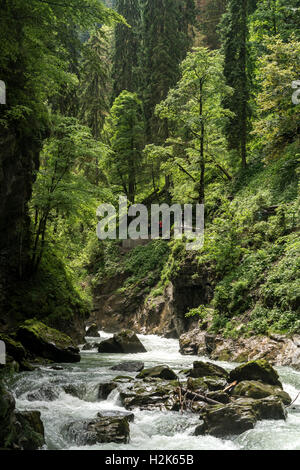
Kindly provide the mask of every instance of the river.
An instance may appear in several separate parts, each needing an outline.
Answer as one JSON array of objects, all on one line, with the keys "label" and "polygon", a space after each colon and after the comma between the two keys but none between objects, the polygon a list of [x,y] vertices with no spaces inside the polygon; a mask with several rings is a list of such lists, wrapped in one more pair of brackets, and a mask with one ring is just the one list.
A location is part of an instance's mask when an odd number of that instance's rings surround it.
[{"label": "river", "polygon": [[[74,446],[61,431],[62,427],[70,421],[95,418],[100,410],[124,410],[119,400],[118,392],[113,391],[105,401],[97,400],[98,384],[109,380],[123,373],[110,370],[110,367],[123,361],[140,360],[144,362],[146,367],[161,364],[167,364],[176,372],[192,366],[193,361],[201,359],[197,356],[182,356],[179,352],[178,340],[166,339],[152,335],[147,336],[139,335],[140,339],[147,349],[146,353],[129,355],[110,354],[99,354],[97,350],[81,352],[82,358],[80,363],[63,365],[63,370],[54,370],[44,366],[38,370],[16,374],[9,385],[16,399],[16,405],[19,410],[39,410],[45,427],[46,449],[141,450],[227,450],[245,449],[250,450],[300,450],[300,396],[290,410],[286,421],[260,421],[255,428],[239,436],[226,439],[219,439],[212,437],[193,437],[193,432],[200,419],[196,414],[186,413],[134,410],[135,420],[130,425],[131,436],[130,443],[119,445],[114,443],[80,447]],[[300,373],[290,368],[277,368],[285,389],[294,400],[300,388]],[[28,401],[27,394],[41,387],[43,385],[52,386],[60,392],[58,398],[53,401]],[[87,389],[81,400],[60,390],[65,384],[85,384]],[[215,362],[229,370],[235,366],[231,363]],[[111,336],[101,331],[101,340]],[[134,375],[127,372],[123,375]],[[89,341],[96,341],[89,337]]]}]

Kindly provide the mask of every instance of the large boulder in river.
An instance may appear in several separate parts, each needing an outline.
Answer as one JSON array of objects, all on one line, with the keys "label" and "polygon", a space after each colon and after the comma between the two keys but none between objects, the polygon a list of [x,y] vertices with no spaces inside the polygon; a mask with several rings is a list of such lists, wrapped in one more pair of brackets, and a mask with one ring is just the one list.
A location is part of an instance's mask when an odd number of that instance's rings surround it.
[{"label": "large boulder in river", "polygon": [[44,445],[44,431],[43,424],[40,418],[40,412],[36,411],[30,411],[16,412],[15,407],[15,400],[11,393],[4,388],[0,382],[0,448],[3,449],[26,450],[36,450]]},{"label": "large boulder in river", "polygon": [[35,390],[28,392],[27,396],[27,400],[30,401],[44,401],[49,402],[57,400],[59,396],[60,390],[56,386],[48,384],[45,384]]},{"label": "large boulder in river", "polygon": [[99,417],[91,420],[72,422],[63,427],[62,432],[67,435],[67,437],[78,445],[94,445],[98,443],[108,443],[113,442],[119,444],[127,444],[129,441],[130,432],[128,418],[125,416],[109,416]]},{"label": "large boulder in river", "polygon": [[257,381],[242,381],[236,385],[232,393],[232,395],[236,397],[239,396],[247,397],[257,399],[265,398],[271,396],[276,398],[282,400],[283,403],[287,405],[291,404],[291,398],[287,392],[283,391],[281,387],[275,385],[271,385],[267,384]]},{"label": "large boulder in river", "polygon": [[285,420],[287,415],[285,407],[281,399],[271,396],[261,399],[243,398],[239,398],[233,403],[243,406],[251,406],[258,420]]},{"label": "large boulder in river", "polygon": [[102,400],[106,400],[112,391],[118,387],[116,386],[118,386],[116,382],[105,382],[100,384],[99,383],[98,395],[98,399]]},{"label": "large boulder in river", "polygon": [[30,411],[16,412],[16,419],[18,424],[22,430],[22,433],[18,441],[18,445],[24,450],[37,450],[42,447],[45,443],[44,432],[44,428],[43,423],[41,419],[41,412],[34,410]]},{"label": "large boulder in river", "polygon": [[99,330],[98,326],[94,323],[88,327],[85,334],[86,337],[100,337]]},{"label": "large boulder in river", "polygon": [[103,341],[99,344],[98,351],[100,353],[114,353],[127,354],[142,353],[147,351],[137,336],[133,331],[129,330],[124,330],[119,333],[115,334],[113,337]]},{"label": "large boulder in river", "polygon": [[140,372],[144,367],[144,363],[140,361],[130,361],[128,362],[123,362],[112,367],[111,366],[111,370],[121,371],[132,372]]},{"label": "large boulder in river", "polygon": [[178,388],[178,381],[170,381],[166,382],[160,379],[155,379],[151,382],[138,381],[120,388],[120,396],[122,403],[126,409],[131,410],[135,408],[139,408],[143,410],[154,410],[173,409],[174,403],[173,397],[178,396],[177,392]]},{"label": "large boulder in river", "polygon": [[225,437],[229,435],[236,435],[241,434],[249,429],[253,429],[257,421],[256,415],[251,404],[243,405],[235,404],[222,405],[215,405],[207,408],[202,411],[201,416],[203,423],[195,429],[195,435],[199,435],[208,434],[217,437]]},{"label": "large boulder in river", "polygon": [[79,350],[73,343],[70,337],[54,329],[47,326],[41,322],[34,320],[27,320],[24,324],[19,327],[17,334],[17,338],[28,351],[36,356],[54,361],[55,362],[80,362],[80,357]]},{"label": "large boulder in river", "polygon": [[175,380],[178,378],[174,371],[167,366],[156,366],[154,367],[145,369],[137,375],[137,379],[153,378],[158,378],[166,380]]},{"label": "large boulder in river", "polygon": [[199,361],[195,361],[193,364],[193,369],[187,374],[191,377],[197,378],[210,376],[226,378],[228,377],[228,373],[226,370],[219,366],[215,364],[208,362]]},{"label": "large boulder in river", "polygon": [[267,384],[274,385],[278,386],[282,388],[282,385],[279,379],[278,373],[276,371],[266,360],[257,360],[255,361],[251,361],[241,365],[231,371],[230,370],[229,379],[231,382],[236,381],[240,382],[242,381],[249,380],[260,381]]}]

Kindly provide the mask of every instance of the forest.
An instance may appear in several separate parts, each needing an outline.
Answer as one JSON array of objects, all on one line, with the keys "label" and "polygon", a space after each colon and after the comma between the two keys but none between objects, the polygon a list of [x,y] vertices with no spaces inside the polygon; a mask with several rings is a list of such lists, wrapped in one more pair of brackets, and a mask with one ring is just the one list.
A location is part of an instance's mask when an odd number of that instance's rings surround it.
[{"label": "forest", "polygon": [[[0,0],[0,76],[2,91],[0,109],[0,339],[6,346],[9,374],[32,372],[39,363],[74,362],[78,343],[89,349],[85,329],[94,327],[95,337],[129,330],[141,335],[156,335],[162,340],[179,341],[182,356],[207,354],[212,360],[234,362],[266,359],[276,366],[300,368],[300,246],[299,231],[300,115],[300,0]],[[98,240],[97,233],[97,209],[102,203],[118,207],[120,196],[126,197],[129,205],[204,205],[205,226],[203,247],[187,252],[186,238],[162,237],[128,245],[117,239]],[[29,336],[41,334],[49,339],[52,333],[62,345],[72,340],[72,347],[58,358],[43,342],[42,352]],[[16,437],[0,423],[0,448],[11,447]],[[69,447],[50,437],[48,448]],[[5,397],[1,384],[0,413]],[[181,411],[185,405],[179,395]]]}]

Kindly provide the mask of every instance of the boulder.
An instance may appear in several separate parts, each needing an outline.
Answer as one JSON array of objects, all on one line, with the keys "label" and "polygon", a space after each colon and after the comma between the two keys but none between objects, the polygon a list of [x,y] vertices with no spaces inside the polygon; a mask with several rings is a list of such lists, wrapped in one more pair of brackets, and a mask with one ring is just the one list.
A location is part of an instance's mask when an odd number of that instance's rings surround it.
[{"label": "boulder", "polygon": [[118,387],[117,383],[111,382],[107,382],[99,384],[98,395],[98,399],[102,400],[106,400],[112,391]]},{"label": "boulder", "polygon": [[88,337],[100,337],[99,330],[98,326],[94,323],[91,325],[90,325],[86,331],[85,336]]},{"label": "boulder", "polygon": [[207,434],[220,438],[232,435],[238,435],[250,429],[253,429],[257,421],[257,417],[251,404],[247,405],[243,405],[231,403],[226,405],[216,405],[205,408],[201,413],[201,417],[203,422],[195,431],[196,435]]},{"label": "boulder", "polygon": [[103,410],[100,412],[98,412],[97,416],[101,418],[108,417],[125,417],[128,421],[129,422],[133,422],[135,417],[136,416],[132,413],[128,411],[110,410]]},{"label": "boulder", "polygon": [[258,420],[285,420],[287,415],[285,407],[282,401],[275,397],[269,397],[261,399],[243,398],[238,398],[235,402],[236,404],[244,406],[251,406]]},{"label": "boulder", "polygon": [[175,380],[178,378],[174,371],[167,366],[156,366],[154,367],[145,369],[137,375],[136,379],[154,378],[158,378],[166,380]]},{"label": "boulder", "polygon": [[120,397],[123,404],[126,409],[131,410],[137,407],[143,410],[160,410],[173,409],[174,403],[172,396],[177,393],[178,384],[177,381],[171,382],[165,382],[159,379],[153,382],[136,382],[124,388],[120,391]]},{"label": "boulder", "polygon": [[0,334],[0,340],[4,342],[6,347],[6,353],[18,362],[20,362],[24,360],[26,356],[26,351],[22,344],[12,337],[4,334]]},{"label": "boulder", "polygon": [[43,385],[39,388],[35,390],[28,393],[27,396],[27,400],[30,401],[44,401],[48,402],[55,401],[59,396],[59,390],[57,387],[45,384],[46,385]]},{"label": "boulder", "polygon": [[129,330],[124,330],[119,333],[115,334],[113,337],[103,341],[99,344],[98,351],[100,353],[115,353],[130,354],[146,352],[145,348],[137,336],[133,331]]},{"label": "boulder", "polygon": [[15,400],[11,393],[5,389],[0,382],[0,448],[3,449],[28,450],[35,450],[41,448],[44,444],[44,430],[42,422],[40,418],[40,412],[36,411],[15,412]]},{"label": "boulder", "polygon": [[65,392],[66,393],[81,400],[83,400],[86,395],[87,391],[86,385],[84,383],[80,383],[78,384],[67,384],[62,387]]},{"label": "boulder", "polygon": [[184,355],[206,355],[205,332],[201,331],[197,327],[197,329],[192,330],[182,334],[179,339],[180,353]]},{"label": "boulder", "polygon": [[75,347],[70,337],[54,329],[47,326],[41,322],[33,320],[27,320],[24,324],[19,327],[17,334],[17,338],[30,353],[43,358],[51,360],[55,362],[80,362],[79,348]]},{"label": "boulder", "polygon": [[79,445],[94,445],[98,443],[108,443],[113,442],[119,444],[128,444],[130,435],[129,423],[127,417],[121,417],[107,416],[105,417],[100,417],[90,420],[72,422],[64,426],[62,430],[63,434],[66,434],[69,439]]},{"label": "boulder", "polygon": [[112,367],[111,366],[111,370],[121,371],[132,372],[138,372],[142,371],[144,367],[144,363],[140,361],[132,361],[128,362],[123,362]]},{"label": "boulder", "polygon": [[84,344],[81,349],[83,350],[81,351],[92,351],[94,349],[98,348],[99,344],[100,343],[92,343],[88,342]]},{"label": "boulder", "polygon": [[187,384],[188,389],[192,390],[193,391],[200,391],[204,392],[209,391],[215,392],[213,391],[221,391],[226,387],[227,383],[226,379],[221,379],[223,378],[219,377],[207,376],[209,377],[205,377],[195,378],[189,377]]},{"label": "boulder", "polygon": [[18,440],[18,445],[24,450],[36,450],[41,448],[45,443],[43,422],[41,420],[41,413],[38,411],[24,411],[20,412],[15,412],[17,422],[20,426],[22,430],[21,435]]},{"label": "boulder", "polygon": [[225,379],[229,378],[228,377],[228,373],[226,370],[219,366],[215,364],[208,362],[199,361],[195,361],[193,364],[193,369],[189,372],[190,377],[198,378],[202,377],[213,376],[221,377]]},{"label": "boulder", "polygon": [[238,383],[231,394],[235,397],[240,396],[252,398],[256,399],[265,398],[271,396],[280,399],[286,405],[291,404],[291,398],[288,393],[282,390],[279,386],[266,384],[258,381],[243,381]]},{"label": "boulder", "polygon": [[16,440],[15,417],[14,413],[15,407],[15,400],[12,394],[4,388],[0,381],[0,448],[6,449],[7,448],[11,448],[12,443]]},{"label": "boulder", "polygon": [[251,361],[241,365],[231,371],[230,370],[229,378],[230,382],[236,381],[240,382],[242,381],[249,380],[260,381],[267,384],[274,385],[278,386],[282,388],[282,385],[279,379],[278,373],[276,371],[266,360],[257,360],[255,361]]}]

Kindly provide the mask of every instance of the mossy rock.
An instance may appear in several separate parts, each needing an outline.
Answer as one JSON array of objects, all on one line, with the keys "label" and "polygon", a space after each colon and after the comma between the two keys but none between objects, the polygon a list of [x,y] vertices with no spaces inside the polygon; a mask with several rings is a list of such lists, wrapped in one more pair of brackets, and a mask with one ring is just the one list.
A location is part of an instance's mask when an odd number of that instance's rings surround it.
[{"label": "mossy rock", "polygon": [[279,379],[279,376],[276,370],[272,367],[270,363],[265,360],[258,360],[254,361],[251,361],[241,365],[231,371],[230,370],[229,378],[230,382],[237,381],[239,382],[247,380],[261,381],[261,382],[272,385],[276,385],[282,388],[282,385]]},{"label": "mossy rock", "polygon": [[284,404],[287,405],[291,404],[291,398],[288,393],[282,390],[279,386],[267,384],[257,381],[243,381],[239,383],[234,389],[232,393],[233,396],[242,396],[257,399],[265,398],[271,396],[281,399]]},{"label": "mossy rock", "polygon": [[8,355],[9,355],[15,360],[19,362],[20,362],[25,359],[26,355],[26,351],[22,344],[18,341],[17,341],[12,337],[8,335],[2,334],[0,334],[0,340],[4,342],[6,347],[6,351]]},{"label": "mossy rock", "polygon": [[126,444],[129,442],[130,434],[129,421],[126,416],[105,416],[103,417],[99,416],[95,419],[84,421],[80,421],[72,422],[64,426],[62,430],[63,434],[67,434],[69,438],[78,445],[94,445],[98,443],[108,443],[113,442],[119,444]]},{"label": "mossy rock", "polygon": [[45,443],[44,432],[44,428],[43,424],[41,420],[41,413],[38,411],[23,411],[21,412],[16,412],[16,419],[20,424],[22,429],[22,433],[20,437],[18,442],[21,448],[25,450],[36,450],[41,448]]},{"label": "mossy rock", "polygon": [[120,391],[120,397],[125,408],[130,410],[136,407],[146,410],[165,409],[172,409],[174,403],[171,396],[176,392],[178,385],[177,380],[175,385],[170,381],[166,382],[156,378],[156,381],[150,382],[138,381]]},{"label": "mossy rock", "polygon": [[203,419],[203,423],[196,429],[195,434],[197,435],[208,434],[219,438],[226,437],[230,435],[238,435],[248,430],[253,429],[257,421],[257,416],[251,404],[240,405],[238,404],[231,403],[224,405],[216,405],[205,408],[201,414],[201,418]]},{"label": "mossy rock", "polygon": [[238,398],[235,403],[242,406],[251,406],[255,413],[258,420],[286,420],[287,413],[283,401],[279,398],[272,396],[270,396],[262,399],[242,398]]},{"label": "mossy rock", "polygon": [[166,366],[154,366],[156,367],[148,368],[143,370],[138,374],[136,378],[138,379],[153,378],[159,378],[165,380],[176,380],[177,376],[173,370]]},{"label": "mossy rock", "polygon": [[19,327],[17,334],[17,338],[30,353],[43,358],[51,360],[55,362],[80,362],[80,357],[79,350],[74,345],[70,337],[54,329],[47,326],[41,322],[34,320],[27,320],[24,324]]},{"label": "mossy rock", "polygon": [[213,392],[218,391],[222,391],[225,387],[227,384],[227,380],[217,376],[210,376],[206,377],[201,377],[197,378],[189,377],[187,384],[188,389],[192,391],[198,391],[202,390],[204,392],[209,391]]},{"label": "mossy rock", "polygon": [[227,371],[221,367],[213,363],[200,361],[195,361],[193,364],[193,368],[190,372],[189,376],[196,378],[211,376],[215,376],[220,377],[227,379],[228,375]]}]

